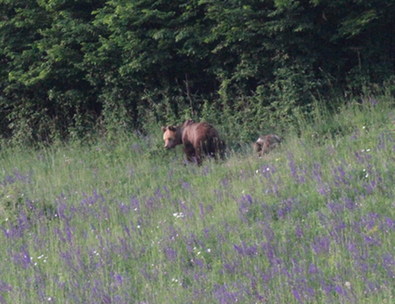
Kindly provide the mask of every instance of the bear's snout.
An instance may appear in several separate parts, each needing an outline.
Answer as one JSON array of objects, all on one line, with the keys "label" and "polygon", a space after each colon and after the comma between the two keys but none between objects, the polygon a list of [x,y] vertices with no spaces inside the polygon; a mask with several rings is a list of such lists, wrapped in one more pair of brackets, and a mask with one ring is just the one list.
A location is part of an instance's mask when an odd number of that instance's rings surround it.
[{"label": "bear's snout", "polygon": [[170,149],[174,147],[175,146],[173,142],[169,140],[170,141],[166,141],[164,147],[166,149]]}]

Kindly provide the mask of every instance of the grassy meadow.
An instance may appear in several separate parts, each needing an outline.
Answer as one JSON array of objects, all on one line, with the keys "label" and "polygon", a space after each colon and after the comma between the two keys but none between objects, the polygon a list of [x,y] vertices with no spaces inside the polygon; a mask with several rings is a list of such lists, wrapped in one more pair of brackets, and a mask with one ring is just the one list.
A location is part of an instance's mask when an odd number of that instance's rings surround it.
[{"label": "grassy meadow", "polygon": [[[394,99],[386,95],[342,107],[335,116],[318,109],[311,121],[300,121],[299,131],[290,128],[281,147],[261,159],[253,155],[249,143],[235,151],[231,149],[225,162],[205,161],[201,167],[183,164],[182,147],[166,152],[162,150],[162,131],[143,137],[128,135],[114,141],[99,140],[90,144],[60,144],[40,149],[2,148],[0,155],[0,303],[85,303],[136,303],[140,304],[179,303],[395,303],[395,123]],[[232,149],[232,139],[227,138],[228,146]]]}]

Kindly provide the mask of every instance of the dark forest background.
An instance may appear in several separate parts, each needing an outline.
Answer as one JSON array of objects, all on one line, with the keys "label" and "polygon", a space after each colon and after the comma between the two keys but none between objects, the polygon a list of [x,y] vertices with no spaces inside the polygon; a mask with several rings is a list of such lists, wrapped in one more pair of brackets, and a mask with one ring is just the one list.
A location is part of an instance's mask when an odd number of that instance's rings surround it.
[{"label": "dark forest background", "polygon": [[206,0],[0,0],[0,137],[20,143],[48,142],[77,138],[81,139],[93,134],[109,135],[124,131],[150,132],[152,128],[162,124],[179,122],[188,117],[224,124],[241,138],[247,138],[255,134],[257,130],[269,130],[285,128],[297,120],[300,113],[308,113],[317,101],[334,108],[336,101],[348,96],[368,96],[387,87],[394,91],[395,49],[395,0],[315,0],[305,1],[279,0],[275,1],[261,0],[228,1]]}]

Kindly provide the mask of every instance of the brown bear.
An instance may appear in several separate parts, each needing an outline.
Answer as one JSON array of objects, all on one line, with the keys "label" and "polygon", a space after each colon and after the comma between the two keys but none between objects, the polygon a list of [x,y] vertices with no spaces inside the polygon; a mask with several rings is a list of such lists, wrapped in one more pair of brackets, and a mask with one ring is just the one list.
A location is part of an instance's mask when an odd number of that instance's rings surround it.
[{"label": "brown bear", "polygon": [[170,126],[162,127],[163,134],[163,138],[165,142],[165,149],[171,149],[178,145],[183,144],[184,148],[184,152],[188,161],[195,162],[199,165],[201,165],[204,156],[211,156],[217,159],[219,157],[223,159],[225,151],[225,144],[223,140],[221,140],[217,130],[211,125],[205,122],[195,122],[192,120],[187,120],[180,126]]},{"label": "brown bear", "polygon": [[273,134],[268,134],[270,135],[260,136],[257,140],[253,145],[254,149],[254,151],[259,155],[257,156],[261,157],[269,152],[273,149],[277,147],[281,143],[283,139],[282,138],[278,136]]}]

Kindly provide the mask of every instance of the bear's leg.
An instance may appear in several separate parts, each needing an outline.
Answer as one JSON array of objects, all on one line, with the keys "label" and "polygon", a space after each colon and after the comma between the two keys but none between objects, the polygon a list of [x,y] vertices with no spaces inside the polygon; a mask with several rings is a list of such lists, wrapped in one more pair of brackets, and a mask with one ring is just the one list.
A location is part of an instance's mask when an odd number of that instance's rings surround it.
[{"label": "bear's leg", "polygon": [[188,161],[190,162],[194,162],[195,160],[196,152],[192,144],[188,143],[189,144],[184,144],[184,152],[186,156]]},{"label": "bear's leg", "polygon": [[217,137],[215,137],[210,144],[209,149],[209,155],[213,157],[214,157],[215,160],[224,159],[225,157],[225,144],[222,140]]},{"label": "bear's leg", "polygon": [[213,153],[216,160],[222,159],[224,158],[223,143],[218,137],[214,138],[213,147]]},{"label": "bear's leg", "polygon": [[205,141],[202,143],[202,151],[204,154],[205,155],[209,157],[214,157],[215,159],[215,141],[214,139],[210,139]]},{"label": "bear's leg", "polygon": [[202,164],[202,148],[200,144],[199,146],[195,148],[195,155],[196,161],[199,166]]}]

